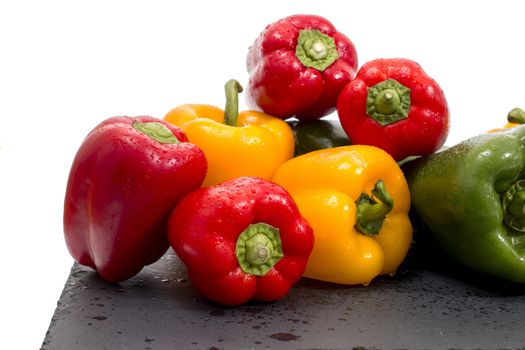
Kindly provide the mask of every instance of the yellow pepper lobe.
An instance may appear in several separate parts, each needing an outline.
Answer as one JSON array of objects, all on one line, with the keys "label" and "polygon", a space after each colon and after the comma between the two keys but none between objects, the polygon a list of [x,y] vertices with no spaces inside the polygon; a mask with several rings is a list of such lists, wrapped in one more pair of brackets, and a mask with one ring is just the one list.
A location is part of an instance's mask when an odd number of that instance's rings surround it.
[{"label": "yellow pepper lobe", "polygon": [[302,215],[306,218],[314,230],[315,239],[314,248],[309,259],[304,276],[325,281],[343,284],[367,284],[382,271],[384,255],[380,246],[374,239],[368,236],[357,234],[353,228],[355,224],[356,208],[353,199],[341,192],[322,189],[302,192],[292,195],[298,206]]}]

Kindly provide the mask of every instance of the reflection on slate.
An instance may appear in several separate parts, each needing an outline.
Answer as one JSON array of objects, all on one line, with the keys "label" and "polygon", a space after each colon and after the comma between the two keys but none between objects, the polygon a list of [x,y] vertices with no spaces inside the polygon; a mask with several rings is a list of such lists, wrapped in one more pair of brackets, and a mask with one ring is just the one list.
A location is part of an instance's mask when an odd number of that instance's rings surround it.
[{"label": "reflection on slate", "polygon": [[[303,349],[380,349],[523,348],[525,344],[525,287],[507,284],[461,271],[449,265],[442,266],[442,259],[431,255],[419,256],[412,252],[395,277],[380,277],[368,287],[335,285],[307,279],[301,280],[286,298],[271,304],[251,303],[237,308],[225,308],[207,301],[198,295],[188,279],[183,265],[171,250],[158,262],[146,268],[137,276],[117,285],[107,284],[90,269],[74,264],[41,349]],[[432,266],[432,261],[439,261],[438,267]]]}]

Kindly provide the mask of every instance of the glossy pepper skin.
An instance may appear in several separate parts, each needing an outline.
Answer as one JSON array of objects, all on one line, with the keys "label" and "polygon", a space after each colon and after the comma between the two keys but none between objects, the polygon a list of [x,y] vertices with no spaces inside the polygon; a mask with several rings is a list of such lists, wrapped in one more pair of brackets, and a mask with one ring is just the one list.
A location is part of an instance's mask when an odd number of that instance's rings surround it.
[{"label": "glossy pepper skin", "polygon": [[329,21],[319,16],[309,15],[294,15],[280,20],[266,27],[250,48],[247,57],[247,69],[250,75],[247,102],[250,107],[259,109],[271,115],[284,119],[294,116],[299,119],[317,119],[334,111],[338,95],[344,86],[354,77],[357,70],[357,54],[353,43],[343,34],[337,31]]},{"label": "glossy pepper skin", "polygon": [[305,120],[301,121],[293,119],[290,119],[286,122],[291,126],[295,140],[295,149],[294,156],[295,156],[322,149],[350,145],[351,142],[343,129],[338,119],[327,119]]},{"label": "glossy pepper skin", "polygon": [[445,254],[463,266],[510,281],[525,283],[525,126],[519,126],[502,132],[489,133],[469,139],[435,154],[407,163],[404,168],[410,188],[414,211],[428,229],[422,233],[428,234],[442,247]]},{"label": "glossy pepper skin", "polygon": [[379,148],[363,145],[352,145],[320,150],[302,155],[288,161],[279,168],[272,180],[290,192],[302,214],[314,229],[315,243],[304,276],[325,281],[343,284],[359,284],[368,285],[376,276],[384,274],[394,274],[406,255],[412,239],[412,228],[408,215],[410,200],[407,183],[401,170],[392,157]]},{"label": "glossy pepper skin", "polygon": [[208,105],[196,105],[192,104],[179,106],[168,112],[164,118],[168,122],[178,126],[185,132],[191,142],[199,146],[205,153],[208,163],[208,172],[204,181],[203,186],[209,186],[241,176],[254,176],[269,179],[280,164],[292,157],[294,152],[294,137],[291,129],[284,121],[261,112],[249,110],[238,113],[238,93],[242,91],[240,84],[235,80],[231,80],[225,85],[226,95],[226,107],[224,111],[216,107]]},{"label": "glossy pepper skin", "polygon": [[197,290],[208,299],[224,305],[240,305],[252,299],[267,302],[274,301],[284,297],[303,274],[305,266],[313,245],[313,233],[307,222],[302,218],[294,201],[282,187],[263,179],[254,177],[240,177],[214,186],[203,188],[189,194],[182,199],[171,214],[169,222],[169,239],[174,250],[187,267],[189,277]]},{"label": "glossy pepper skin", "polygon": [[410,156],[421,156],[431,154],[443,145],[448,135],[449,125],[449,110],[443,91],[435,81],[424,72],[420,65],[413,61],[406,59],[379,59],[368,62],[359,69],[355,79],[342,90],[337,103],[337,110],[342,126],[354,144],[365,144],[374,146],[384,149],[398,161],[402,160]]},{"label": "glossy pepper skin", "polygon": [[182,196],[200,186],[206,173],[206,162],[203,152],[196,146],[188,142],[182,130],[158,119],[150,117],[114,117],[103,121],[90,132],[81,145],[73,161],[66,189],[64,208],[64,231],[67,247],[75,260],[96,270],[104,280],[114,283],[125,280],[135,275],[146,265],[157,261],[169,247],[166,231],[167,219],[172,208]]}]

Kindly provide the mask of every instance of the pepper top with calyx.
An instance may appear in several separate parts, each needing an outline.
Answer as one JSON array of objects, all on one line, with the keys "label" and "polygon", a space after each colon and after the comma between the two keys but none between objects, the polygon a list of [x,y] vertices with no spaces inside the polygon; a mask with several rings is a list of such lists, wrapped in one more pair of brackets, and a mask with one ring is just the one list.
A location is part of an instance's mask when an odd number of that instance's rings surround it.
[{"label": "pepper top with calyx", "polygon": [[444,143],[448,135],[449,125],[449,116],[448,105],[442,90],[435,80],[429,77],[418,63],[408,59],[378,59],[368,62],[361,67],[352,81],[346,85],[339,95],[337,105],[337,112],[343,128],[354,144],[364,144],[378,147],[388,152],[395,159],[399,161],[412,156],[425,156],[438,150]]},{"label": "pepper top with calyx", "polygon": [[247,91],[247,102],[250,107],[283,119],[294,117],[300,120],[310,120],[320,118],[331,113],[335,110],[337,98],[343,87],[355,77],[357,66],[357,52],[351,40],[339,31],[325,18],[313,15],[294,15],[282,19],[266,27],[250,47],[247,58],[247,69],[250,74]]},{"label": "pepper top with calyx", "polygon": [[275,170],[284,162],[292,157],[294,153],[294,137],[290,126],[282,120],[261,112],[252,110],[238,111],[238,96],[243,90],[241,85],[235,80],[229,80],[225,85],[226,106],[224,110],[214,106],[199,104],[187,104],[176,107],[167,113],[164,119],[168,122],[180,127],[185,133],[190,141],[200,147],[205,154],[208,161],[208,172],[202,186],[209,186],[242,176],[255,176],[266,179],[270,179]]},{"label": "pepper top with calyx", "polygon": [[287,295],[291,287],[301,278],[313,246],[313,234],[309,223],[303,218],[291,196],[281,187],[272,182],[254,177],[241,177],[213,186],[202,188],[189,194],[181,200],[171,213],[168,226],[168,236],[174,250],[186,266],[193,285],[203,296],[215,302],[225,305],[240,305],[253,299],[266,302],[275,301]]}]

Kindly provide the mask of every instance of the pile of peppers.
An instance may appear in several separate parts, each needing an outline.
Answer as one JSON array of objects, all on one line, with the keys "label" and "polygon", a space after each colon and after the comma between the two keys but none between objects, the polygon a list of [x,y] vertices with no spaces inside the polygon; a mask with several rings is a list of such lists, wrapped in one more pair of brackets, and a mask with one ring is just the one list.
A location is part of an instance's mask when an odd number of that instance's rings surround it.
[{"label": "pile of peppers", "polygon": [[[143,267],[158,260],[171,247],[185,266],[193,286],[203,297],[220,304],[234,306],[256,300],[270,303],[286,296],[301,277],[347,285],[368,285],[380,275],[394,275],[406,257],[414,237],[410,214],[417,215],[444,254],[463,266],[516,283],[525,283],[525,124],[525,112],[518,108],[509,113],[509,124],[443,150],[449,127],[449,108],[441,87],[415,62],[408,59],[375,59],[359,67],[354,43],[322,16],[295,14],[267,26],[248,50],[246,67],[249,74],[246,97],[250,110],[239,112],[239,95],[245,91],[234,78],[225,84],[225,109],[206,104],[183,104],[170,110],[162,119],[148,116],[108,118],[87,134],[73,161],[64,197],[64,234],[67,247],[75,260],[94,269],[108,283],[118,283],[139,274]],[[337,118],[323,118],[334,111]]]}]

